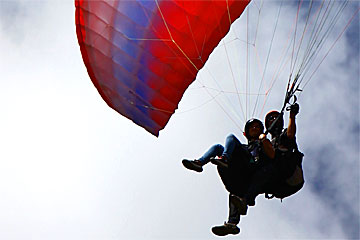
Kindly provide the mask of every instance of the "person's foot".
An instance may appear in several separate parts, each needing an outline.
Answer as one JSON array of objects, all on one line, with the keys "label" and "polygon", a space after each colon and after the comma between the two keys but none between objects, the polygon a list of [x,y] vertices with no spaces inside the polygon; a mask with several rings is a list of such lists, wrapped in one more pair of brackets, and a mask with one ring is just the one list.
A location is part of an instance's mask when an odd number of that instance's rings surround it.
[{"label": "person's foot", "polygon": [[240,215],[245,215],[247,214],[247,210],[248,208],[246,200],[243,198],[241,198],[235,195],[231,194],[230,196],[230,200],[236,207],[237,208]]},{"label": "person's foot", "polygon": [[220,226],[216,226],[212,228],[212,231],[215,235],[220,236],[225,236],[229,234],[231,234],[235,235],[240,233],[240,228],[235,224],[224,222],[224,224]]},{"label": "person's foot", "polygon": [[198,172],[202,172],[203,170],[202,166],[203,164],[198,160],[189,160],[186,159],[182,160],[182,165],[183,163],[184,167],[190,170],[192,170]]},{"label": "person's foot", "polygon": [[218,157],[214,157],[210,158],[211,163],[218,166],[222,167],[227,168],[228,166],[227,160],[225,156],[222,156]]}]

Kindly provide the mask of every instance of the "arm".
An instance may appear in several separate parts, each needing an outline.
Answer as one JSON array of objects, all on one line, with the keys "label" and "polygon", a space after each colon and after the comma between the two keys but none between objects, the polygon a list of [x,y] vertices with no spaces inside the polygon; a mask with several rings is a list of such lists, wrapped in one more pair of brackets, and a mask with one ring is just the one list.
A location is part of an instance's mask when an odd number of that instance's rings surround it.
[{"label": "arm", "polygon": [[289,139],[293,139],[295,138],[296,130],[295,115],[290,113],[289,123],[288,125],[287,132],[287,136]]},{"label": "arm", "polygon": [[259,137],[259,139],[262,144],[264,153],[271,159],[274,159],[275,157],[275,151],[270,141],[268,140],[270,139],[267,139],[265,134],[261,134]]},{"label": "arm", "polygon": [[296,102],[295,104],[291,105],[290,109],[290,113],[289,122],[287,130],[287,136],[289,139],[293,139],[295,138],[296,130],[296,123],[295,121],[297,113],[298,115],[299,110],[299,106]]}]

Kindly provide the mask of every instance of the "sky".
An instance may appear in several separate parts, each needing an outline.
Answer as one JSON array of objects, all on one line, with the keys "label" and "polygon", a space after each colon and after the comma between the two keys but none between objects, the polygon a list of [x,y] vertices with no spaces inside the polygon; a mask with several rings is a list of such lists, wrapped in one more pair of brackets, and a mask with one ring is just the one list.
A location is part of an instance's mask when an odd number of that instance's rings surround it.
[{"label": "sky", "polygon": [[[241,127],[244,123],[237,107],[229,107],[229,112],[238,120],[232,121],[218,104],[202,89],[202,85],[211,86],[213,79],[229,79],[229,64],[223,64],[225,45],[232,58],[231,67],[236,74],[244,64],[235,52],[242,42],[235,37],[243,38],[244,16],[234,23],[229,34],[214,52],[179,104],[179,107],[158,139],[108,107],[91,82],[83,63],[75,32],[74,2],[69,0],[54,1],[46,0],[0,0],[0,68],[1,72],[0,105],[0,239],[165,239],[218,239],[211,232],[211,227],[222,224],[227,218],[227,204],[228,194],[223,186],[214,166],[208,164],[200,174],[186,170],[181,163],[182,158],[197,158],[213,144],[223,143],[228,133],[234,133],[244,142]],[[360,213],[359,118],[359,13],[355,18],[316,72],[299,97],[300,112],[297,118],[297,139],[300,150],[305,154],[304,163],[305,187],[292,197],[282,200],[267,200],[262,196],[257,197],[256,204],[240,222],[241,233],[227,239],[360,239]],[[286,82],[285,72],[274,86],[264,111],[257,111],[255,116],[263,119],[266,111],[281,108]],[[276,4],[263,12],[260,24],[264,30],[259,33],[259,43],[263,38],[263,46],[256,44],[260,53],[266,53],[272,32],[265,23],[276,20],[267,16],[276,16],[278,8]],[[325,49],[329,49],[359,5],[359,1],[350,1],[349,6],[325,44]],[[287,32],[279,25],[280,37],[275,40],[273,52],[277,53]],[[281,23],[286,23],[294,18],[294,11],[283,11]],[[275,64],[269,64],[268,71],[272,72]],[[263,64],[267,54],[260,56]],[[228,83],[220,82],[225,89]],[[251,111],[244,118],[252,116]],[[296,4],[291,9],[296,11]]]}]

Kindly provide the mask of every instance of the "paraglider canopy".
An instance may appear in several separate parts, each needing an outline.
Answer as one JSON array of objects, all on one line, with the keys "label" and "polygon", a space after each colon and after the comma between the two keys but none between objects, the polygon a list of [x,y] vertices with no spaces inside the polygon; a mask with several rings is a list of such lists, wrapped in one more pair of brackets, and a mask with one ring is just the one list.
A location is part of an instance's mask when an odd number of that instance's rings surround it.
[{"label": "paraglider canopy", "polygon": [[98,1],[84,0],[76,0],[76,21],[77,35],[83,59],[90,77],[93,83],[106,103],[112,108],[138,125],[144,128],[152,134],[158,136],[160,130],[163,129],[176,109],[186,89],[195,79],[198,72],[204,65],[210,54],[229,30],[231,23],[240,16],[251,0],[210,0],[198,1],[168,0],[162,1],[158,0],[116,1],[102,0]]}]

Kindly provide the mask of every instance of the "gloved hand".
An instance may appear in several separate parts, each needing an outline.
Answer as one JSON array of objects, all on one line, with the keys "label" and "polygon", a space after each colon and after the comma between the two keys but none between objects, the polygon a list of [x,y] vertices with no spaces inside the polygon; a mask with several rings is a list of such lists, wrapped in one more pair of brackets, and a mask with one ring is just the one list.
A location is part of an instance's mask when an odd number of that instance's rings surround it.
[{"label": "gloved hand", "polygon": [[292,104],[289,108],[290,108],[290,114],[294,115],[294,116],[298,114],[299,112],[299,104],[297,103]]}]

